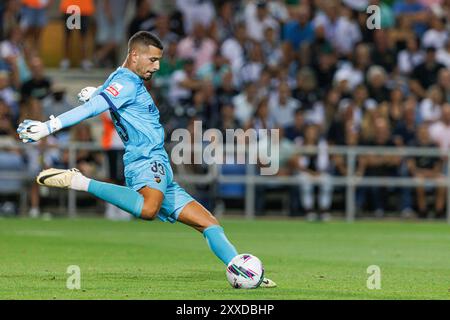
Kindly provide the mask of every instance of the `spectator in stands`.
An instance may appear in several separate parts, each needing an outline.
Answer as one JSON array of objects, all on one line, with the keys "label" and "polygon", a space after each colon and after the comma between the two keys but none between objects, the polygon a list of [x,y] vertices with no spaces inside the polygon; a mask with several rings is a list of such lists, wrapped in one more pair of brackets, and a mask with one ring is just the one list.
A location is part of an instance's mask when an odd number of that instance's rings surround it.
[{"label": "spectator in stands", "polygon": [[342,94],[350,94],[353,89],[359,84],[364,82],[366,73],[371,63],[370,53],[370,49],[368,45],[364,43],[360,43],[355,47],[354,56],[351,63],[345,63],[340,67],[339,67],[334,76],[333,81],[340,89]]},{"label": "spectator in stands", "polygon": [[415,97],[411,96],[407,98],[404,104],[404,107],[402,119],[398,122],[393,131],[393,136],[394,142],[396,146],[410,146],[416,138],[416,133],[418,126],[416,111],[417,102]]},{"label": "spectator in stands", "polygon": [[325,37],[325,39],[329,41],[333,46],[336,49],[338,45],[338,39],[337,30],[339,15],[341,8],[341,3],[337,1],[323,1],[321,10],[319,10],[313,20],[313,23],[316,30],[322,27]]},{"label": "spectator in stands", "polygon": [[351,98],[345,98],[340,101],[339,105],[339,109],[342,110],[349,109],[349,111],[352,115],[352,121],[355,128],[361,128],[364,118],[366,117],[375,111],[377,107],[377,104],[375,100],[369,97],[368,91],[366,86],[360,83],[354,90],[353,94]]},{"label": "spectator in stands", "polygon": [[165,49],[171,43],[177,42],[179,40],[179,36],[175,33],[171,31],[170,26],[170,19],[168,15],[160,14],[156,19],[155,26],[154,30],[152,32],[157,36],[158,36],[162,43]]},{"label": "spectator in stands", "polygon": [[239,83],[252,82],[256,82],[260,77],[265,65],[265,59],[261,44],[259,43],[254,43],[249,53],[249,55],[239,72]]},{"label": "spectator in stands", "polygon": [[269,13],[272,17],[278,21],[280,25],[283,25],[288,21],[289,17],[289,11],[285,0],[268,0],[267,4]]},{"label": "spectator in stands", "polygon": [[390,92],[390,99],[377,107],[381,109],[381,112],[385,114],[389,120],[390,126],[391,128],[395,128],[399,122],[403,120],[404,103],[405,101],[404,93],[400,87],[394,87]]},{"label": "spectator in stands", "polygon": [[217,118],[216,124],[212,127],[219,129],[225,138],[226,134],[226,129],[234,129],[232,130],[238,129],[243,127],[240,124],[236,119],[234,111],[234,106],[231,104],[223,104],[220,108],[220,115],[221,115],[218,120]]},{"label": "spectator in stands", "polygon": [[16,132],[15,127],[16,121],[15,121],[12,113],[11,110],[5,102],[4,100],[0,99],[0,136],[5,137],[5,136],[16,139]]},{"label": "spectator in stands", "polygon": [[340,12],[336,12],[340,15],[337,19],[333,39],[327,39],[334,44],[338,56],[347,57],[351,57],[353,49],[358,42],[362,40],[362,35],[357,22],[351,9],[345,5],[341,5],[340,8]]},{"label": "spectator in stands", "polygon": [[[445,179],[445,176],[442,174],[443,170],[443,162],[439,157],[433,156],[418,156],[414,157],[410,157],[407,161],[409,171],[412,176],[423,181],[423,179]],[[417,186],[416,189],[418,213],[420,218],[426,218],[428,214],[426,196],[427,191],[431,189],[428,185],[423,186]],[[417,139],[413,145],[417,147],[425,147],[434,148],[438,146],[430,140],[429,134],[427,125],[421,125],[417,132]],[[436,215],[439,217],[444,217],[445,196],[446,192],[445,187],[439,186],[431,188],[435,190],[435,205]]]},{"label": "spectator in stands", "polygon": [[337,69],[336,65],[337,61],[337,57],[333,51],[324,49],[319,52],[317,58],[313,60],[314,65],[313,63],[312,67],[316,76],[317,80],[317,86],[316,90],[321,97],[325,96],[328,91],[330,90],[333,83],[333,77]]},{"label": "spectator in stands", "polygon": [[438,74],[438,81],[437,85],[438,85],[442,92],[444,97],[443,97],[445,102],[450,103],[450,69],[446,68],[448,69],[441,69]]},{"label": "spectator in stands", "polygon": [[390,34],[391,41],[397,45],[401,45],[405,43],[408,39],[412,37],[416,37],[420,40],[421,36],[414,32],[414,30],[412,26],[413,25],[413,21],[403,16],[400,16],[396,18],[396,27],[391,29]]},{"label": "spectator in stands", "polygon": [[21,28],[9,30],[10,31],[5,40],[0,43],[0,58],[5,60],[8,64],[9,69],[11,73],[11,82],[15,88],[19,88],[21,84],[31,78],[31,74],[28,66],[26,60],[24,53],[22,42],[23,42],[23,38]]},{"label": "spectator in stands", "polygon": [[275,68],[279,65],[282,58],[282,53],[280,45],[281,44],[278,37],[275,33],[275,29],[271,27],[267,27],[264,31],[264,38],[261,42],[261,46],[266,64],[270,67]]},{"label": "spectator in stands", "polygon": [[397,60],[397,65],[400,73],[405,76],[409,76],[414,69],[416,67],[424,61],[425,56],[424,52],[420,48],[419,40],[416,35],[409,37],[406,41],[406,48],[402,50],[398,53]]},{"label": "spectator in stands", "polygon": [[212,39],[207,36],[205,27],[200,23],[194,25],[192,33],[184,38],[179,42],[177,51],[180,58],[187,59],[192,59],[195,61],[195,65],[194,69],[196,71],[204,65],[212,62],[215,53],[217,49],[217,45]]},{"label": "spectator in stands", "polygon": [[151,2],[147,0],[137,0],[135,3],[135,15],[130,23],[128,27],[128,39],[137,32],[140,31],[153,31],[156,26],[156,21],[159,15],[152,9]]},{"label": "spectator in stands", "polygon": [[195,28],[195,24],[199,24],[207,29],[211,26],[216,16],[215,8],[211,0],[204,0],[200,1],[196,0],[176,0],[176,6],[182,14],[183,18],[184,32],[187,34],[191,34]]},{"label": "spectator in stands", "polygon": [[160,63],[160,68],[158,72],[154,74],[155,81],[164,87],[164,91],[169,86],[171,77],[175,71],[183,69],[184,60],[177,56],[177,42],[170,42],[164,49],[164,55]]},{"label": "spectator in stands", "polygon": [[186,59],[183,66],[183,69],[177,70],[173,73],[171,77],[169,90],[168,95],[169,100],[173,107],[183,105],[191,101],[193,96],[193,92],[202,88],[204,82],[196,78],[195,71],[195,64],[194,60],[190,59]]},{"label": "spectator in stands", "polygon": [[[300,195],[302,206],[305,211],[307,220],[313,221],[319,218],[326,221],[330,219],[330,215],[329,211],[332,203],[332,185],[329,180],[330,178],[329,174],[330,164],[326,141],[320,138],[319,132],[319,128],[313,125],[306,125],[304,135],[303,147],[318,147],[318,154],[307,155],[307,154],[299,156],[296,165],[299,173],[300,189]],[[319,215],[316,211],[314,192],[314,188],[311,182],[312,178],[319,179],[318,205]]]},{"label": "spectator in stands", "polygon": [[9,75],[7,71],[0,71],[0,99],[1,99],[5,102],[8,107],[9,108],[14,120],[18,120],[17,119],[19,115],[19,107],[16,93],[12,87],[10,85],[10,80]]},{"label": "spectator in stands", "polygon": [[235,14],[238,8],[238,4],[231,0],[227,0],[225,1],[220,1],[219,6],[218,14],[217,18],[213,22],[213,28],[215,36],[214,39],[219,43],[223,43],[227,39],[233,37],[236,31],[237,20]]},{"label": "spectator in stands", "polygon": [[[345,155],[339,154],[334,154],[331,156],[332,164],[332,171],[334,175],[341,176],[345,176],[349,174],[347,168],[347,159]],[[355,130],[349,124],[345,129],[345,136],[343,140],[345,145],[349,147],[358,146],[359,142],[359,132]]]},{"label": "spectator in stands", "polygon": [[292,125],[288,126],[284,129],[284,136],[288,139],[290,140],[297,145],[300,146],[303,144],[304,131],[306,123],[305,124],[305,119],[304,114],[301,108],[297,108],[295,111],[294,120]]},{"label": "spectator in stands", "polygon": [[450,103],[445,103],[442,107],[441,115],[440,120],[434,123],[429,126],[429,133],[432,141],[438,145],[443,152],[448,152],[450,149]]},{"label": "spectator in stands", "polygon": [[243,65],[244,65],[247,53],[247,49],[249,41],[246,30],[245,24],[241,23],[236,26],[236,30],[233,37],[227,39],[221,44],[220,50],[223,56],[228,59],[232,69],[234,77],[234,81],[236,85],[240,85],[238,76]]},{"label": "spectator in stands", "polygon": [[295,111],[301,106],[300,102],[296,99],[292,97],[290,86],[285,82],[280,83],[278,88],[278,92],[270,98],[269,107],[271,117],[273,118],[277,127],[284,128],[293,124]]},{"label": "spectator in stands", "polygon": [[244,85],[244,90],[233,98],[232,103],[233,103],[235,116],[238,121],[241,125],[241,126],[248,122],[251,118],[255,111],[258,98],[256,94],[257,92],[257,88],[254,82],[249,82]]},{"label": "spectator in stands", "polygon": [[444,47],[439,49],[436,54],[436,61],[446,66],[447,69],[450,69],[450,38],[446,43]]},{"label": "spectator in stands", "polygon": [[246,29],[249,37],[254,41],[259,42],[263,40],[264,36],[264,32],[265,28],[270,27],[274,29],[276,34],[280,33],[279,32],[279,22],[270,15],[268,7],[267,2],[262,0],[256,1],[249,1],[246,5],[244,9],[244,13],[246,25]]},{"label": "spectator in stands", "polygon": [[216,100],[214,93],[214,88],[211,82],[205,81],[203,87],[199,91],[194,92],[193,101],[186,106],[186,112],[190,117],[194,116],[201,121],[204,129],[209,128],[211,123],[214,123],[219,116],[219,106]]},{"label": "spectator in stands", "polygon": [[332,88],[327,91],[323,97],[317,104],[323,103],[320,109],[324,110],[323,111],[324,115],[322,127],[322,132],[327,133],[337,113],[338,109],[338,104],[341,99],[341,97],[339,92],[336,88]]},{"label": "spectator in stands", "polygon": [[419,107],[421,120],[426,123],[435,122],[439,120],[441,115],[441,111],[442,105],[444,101],[442,91],[438,85],[431,85],[427,90],[426,98],[421,101]]},{"label": "spectator in stands", "polygon": [[222,82],[220,86],[216,88],[216,95],[219,105],[228,105],[232,104],[233,97],[239,94],[239,92],[236,88],[233,81],[233,75],[231,71],[226,73],[225,73],[222,78]]},{"label": "spectator in stands", "polygon": [[[265,66],[261,71],[260,77],[256,82],[258,89],[257,94],[258,98],[267,97],[271,97],[278,89],[279,83],[283,81],[288,82],[289,86],[290,86],[289,78],[288,80],[283,73],[286,69],[278,69],[278,70],[270,68],[269,66]],[[282,79],[284,76],[284,80]]]},{"label": "spectator in stands", "polygon": [[[337,102],[333,101],[330,103],[333,107],[331,109],[336,110],[330,118],[331,122],[326,132],[327,140],[330,145],[345,145],[345,135],[348,128],[349,127],[356,131],[359,131],[361,124],[357,125],[355,122],[355,116],[353,106],[352,104],[346,107],[336,107]],[[331,94],[333,93],[330,91],[329,95],[336,95],[336,93]],[[329,100],[333,100],[334,98],[329,98]]]},{"label": "spectator in stands", "polygon": [[412,92],[421,98],[425,98],[426,91],[429,87],[437,82],[438,71],[446,67],[440,63],[436,62],[436,49],[433,47],[427,47],[426,52],[425,61],[416,67],[414,69],[411,75],[411,79],[409,84]]},{"label": "spectator in stands", "polygon": [[[258,130],[264,129],[266,130],[275,129],[276,125],[274,120],[269,112],[269,100],[267,97],[263,97],[258,103],[254,114],[250,121],[246,125],[245,123],[244,129],[252,128]],[[259,137],[259,131],[258,133],[258,139]]]},{"label": "spectator in stands", "polygon": [[[397,176],[398,169],[401,163],[401,157],[396,155],[385,155],[377,153],[378,154],[361,155],[358,159],[357,175],[369,177],[393,177]],[[357,189],[357,207],[361,210],[366,201],[367,193],[371,192],[372,200],[374,201],[375,213],[375,217],[383,217],[384,215],[386,204],[386,196],[388,191],[386,187],[374,186],[370,187],[362,187]],[[391,138],[391,131],[387,120],[381,117],[378,117],[373,124],[375,128],[375,132],[373,140],[363,142],[363,145],[383,147],[388,147],[395,146]]]},{"label": "spectator in stands", "polygon": [[381,66],[389,75],[394,71],[396,67],[397,53],[393,43],[389,38],[389,34],[387,30],[379,29],[374,31],[374,46],[372,52],[372,57],[371,59],[374,64]]},{"label": "spectator in stands", "polygon": [[388,76],[385,69],[382,66],[374,65],[368,69],[367,74],[367,84],[368,92],[369,96],[373,99],[378,103],[384,102],[389,100],[390,92],[387,85]]},{"label": "spectator in stands", "polygon": [[228,64],[228,60],[223,57],[218,50],[214,55],[214,57],[212,61],[208,63],[203,64],[203,66],[197,70],[197,77],[201,80],[207,82],[211,82],[215,89],[222,85],[224,76],[230,72],[230,65]]},{"label": "spectator in stands", "polygon": [[20,29],[20,18],[21,4],[21,0],[5,0],[3,6],[3,10],[0,11],[0,40],[6,39],[10,33],[14,30]]},{"label": "spectator in stands", "polygon": [[310,20],[310,10],[309,6],[303,4],[294,9],[293,12],[294,19],[289,21],[283,26],[282,31],[282,36],[283,40],[289,42],[296,51],[301,47],[303,43],[311,43],[314,39],[314,28],[312,23]]},{"label": "spectator in stands", "polygon": [[54,0],[22,0],[22,7],[21,26],[25,33],[25,47],[30,56],[40,53],[41,36],[44,28],[48,23],[47,11],[52,5]]},{"label": "spectator in stands", "polygon": [[[417,99],[413,96],[409,96],[402,104],[399,120],[395,122],[391,122],[391,126],[393,129],[393,141],[395,145],[399,147],[406,146],[408,147],[413,146],[416,138],[416,134],[418,127],[418,117],[416,114]],[[413,216],[412,188],[406,187],[400,187],[401,197],[401,216],[405,218],[409,218]],[[401,177],[406,178],[411,177],[407,165],[407,158],[403,158],[399,173]],[[393,93],[398,89],[392,91]]]},{"label": "spectator in stands", "polygon": [[125,20],[123,17],[127,6],[127,2],[122,0],[98,0],[96,8],[96,17],[97,25],[96,40],[98,47],[94,55],[94,64],[97,66],[113,66],[117,65],[116,61],[118,60],[117,54],[117,50],[124,40],[126,31]]},{"label": "spectator in stands", "polygon": [[306,110],[307,112],[312,111],[313,107],[316,102],[320,100],[318,93],[317,80],[314,71],[308,67],[304,67],[298,70],[296,81],[296,88],[293,90],[292,95],[294,98],[298,100],[303,110]]},{"label": "spectator in stands", "polygon": [[63,58],[60,63],[60,67],[62,70],[66,70],[71,66],[69,55],[71,48],[70,42],[75,31],[74,29],[69,29],[67,24],[73,12],[69,10],[71,6],[78,6],[80,13],[80,23],[79,36],[80,34],[79,48],[81,56],[81,69],[88,71],[94,66],[88,54],[88,37],[92,20],[95,10],[94,0],[63,0],[60,5],[60,10],[63,16],[64,34],[64,45]]},{"label": "spectator in stands", "polygon": [[436,14],[431,14],[431,18],[429,23],[431,27],[424,34],[422,38],[422,45],[425,47],[433,47],[437,49],[437,50],[443,48],[446,44],[449,39],[449,34],[447,29],[446,31],[446,23],[445,18],[441,18],[435,15]]},{"label": "spectator in stands", "polygon": [[396,0],[393,6],[393,10],[396,17],[396,19],[410,21],[412,22],[412,26],[416,35],[422,36],[426,29],[426,23],[429,18],[429,14],[425,6],[421,4],[418,0]]},{"label": "spectator in stands", "polygon": [[23,100],[31,97],[41,100],[50,94],[51,90],[51,80],[45,75],[44,70],[44,66],[42,60],[38,57],[34,57],[30,62],[30,67],[32,75],[31,79],[24,83],[21,88],[21,93]]}]

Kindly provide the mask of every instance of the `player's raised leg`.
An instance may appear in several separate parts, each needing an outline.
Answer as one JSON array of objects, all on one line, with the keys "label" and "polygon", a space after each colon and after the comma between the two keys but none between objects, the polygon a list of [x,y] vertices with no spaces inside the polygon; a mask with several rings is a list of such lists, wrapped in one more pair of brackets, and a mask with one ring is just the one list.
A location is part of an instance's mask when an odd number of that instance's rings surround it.
[{"label": "player's raised leg", "polygon": [[52,169],[43,170],[38,176],[37,179],[38,184],[51,187],[68,188],[79,191],[85,191],[126,211],[138,218],[149,220],[153,220],[156,216],[159,210],[164,197],[163,193],[158,190],[146,187],[137,192],[130,188],[109,183],[97,181],[86,177],[77,169]]},{"label": "player's raised leg", "polygon": [[[179,215],[177,220],[182,223],[192,227],[202,233],[205,238],[210,248],[217,257],[226,265],[238,254],[235,248],[228,239],[218,221],[209,211],[196,201],[191,201],[183,208]],[[263,287],[276,287],[276,283],[265,277],[260,286]]]}]

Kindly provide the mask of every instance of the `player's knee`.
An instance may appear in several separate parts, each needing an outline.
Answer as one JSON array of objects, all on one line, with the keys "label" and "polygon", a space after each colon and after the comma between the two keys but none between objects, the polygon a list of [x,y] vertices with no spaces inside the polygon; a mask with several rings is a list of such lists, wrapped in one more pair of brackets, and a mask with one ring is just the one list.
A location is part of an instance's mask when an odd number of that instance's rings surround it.
[{"label": "player's knee", "polygon": [[153,201],[145,201],[141,212],[141,218],[145,220],[154,220],[156,217],[158,213],[160,208],[160,204]]},{"label": "player's knee", "polygon": [[202,232],[206,229],[210,227],[217,226],[221,226],[219,222],[215,217],[211,215],[206,221],[202,221],[202,223],[200,223],[199,230]]}]

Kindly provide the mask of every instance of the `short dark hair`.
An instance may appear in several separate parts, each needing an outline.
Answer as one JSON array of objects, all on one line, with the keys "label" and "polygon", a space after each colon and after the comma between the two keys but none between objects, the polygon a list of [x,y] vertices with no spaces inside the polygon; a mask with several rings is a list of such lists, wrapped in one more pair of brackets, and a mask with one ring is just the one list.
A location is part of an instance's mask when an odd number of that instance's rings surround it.
[{"label": "short dark hair", "polygon": [[128,45],[128,52],[129,52],[137,45],[150,46],[150,45],[160,49],[163,50],[163,45],[160,39],[155,35],[147,31],[139,31],[134,34],[129,40]]}]

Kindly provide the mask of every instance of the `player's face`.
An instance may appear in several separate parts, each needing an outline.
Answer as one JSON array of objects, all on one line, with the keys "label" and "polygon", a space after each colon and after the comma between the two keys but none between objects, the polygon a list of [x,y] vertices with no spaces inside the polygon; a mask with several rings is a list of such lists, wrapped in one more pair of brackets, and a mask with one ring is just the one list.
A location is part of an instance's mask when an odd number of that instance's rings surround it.
[{"label": "player's face", "polygon": [[160,67],[160,61],[163,54],[162,50],[153,46],[149,46],[141,49],[137,57],[136,71],[139,76],[146,81],[151,79],[154,72],[158,71]]}]

